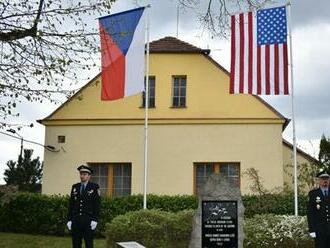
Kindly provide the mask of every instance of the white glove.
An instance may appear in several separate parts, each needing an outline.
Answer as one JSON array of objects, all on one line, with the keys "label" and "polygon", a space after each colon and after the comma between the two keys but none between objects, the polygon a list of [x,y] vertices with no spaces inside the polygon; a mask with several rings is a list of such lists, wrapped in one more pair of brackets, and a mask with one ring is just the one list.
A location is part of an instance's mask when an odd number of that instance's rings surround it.
[{"label": "white glove", "polygon": [[310,233],[309,234],[311,238],[316,238],[316,233],[314,232]]},{"label": "white glove", "polygon": [[72,221],[68,221],[67,224],[68,229],[71,230],[72,225]]},{"label": "white glove", "polygon": [[97,222],[93,221],[92,220],[90,225],[92,230],[95,230],[97,225]]}]

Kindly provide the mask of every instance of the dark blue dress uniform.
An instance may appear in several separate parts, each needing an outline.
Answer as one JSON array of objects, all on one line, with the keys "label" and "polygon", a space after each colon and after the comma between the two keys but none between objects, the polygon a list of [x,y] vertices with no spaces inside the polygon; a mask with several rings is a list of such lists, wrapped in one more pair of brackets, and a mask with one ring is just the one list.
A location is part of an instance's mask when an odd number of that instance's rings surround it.
[{"label": "dark blue dress uniform", "polygon": [[100,209],[100,198],[99,185],[95,183],[88,182],[83,190],[82,182],[72,185],[70,197],[68,215],[68,221],[72,221],[72,240],[73,248],[82,248],[82,239],[85,239],[85,248],[93,248],[93,238],[94,232],[91,228],[91,222],[93,221],[98,222],[99,215]]},{"label": "dark blue dress uniform", "polygon": [[307,216],[308,220],[309,232],[311,233],[315,232],[316,236],[315,241],[315,248],[330,248],[330,205],[329,188],[326,189],[326,193],[323,192],[321,188],[313,190],[309,192],[309,198],[307,210]]}]

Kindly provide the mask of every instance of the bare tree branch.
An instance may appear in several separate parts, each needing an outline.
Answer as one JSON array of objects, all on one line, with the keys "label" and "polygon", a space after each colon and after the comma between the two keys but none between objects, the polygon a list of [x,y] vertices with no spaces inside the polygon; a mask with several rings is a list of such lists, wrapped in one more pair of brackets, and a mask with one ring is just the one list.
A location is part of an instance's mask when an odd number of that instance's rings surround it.
[{"label": "bare tree branch", "polygon": [[0,116],[1,120],[0,129],[6,123],[5,119],[10,116],[15,116],[19,114],[15,111],[16,103],[24,100],[41,102],[47,100],[54,102],[59,102],[59,94],[63,96],[70,96],[75,89],[74,85],[89,78],[84,73],[96,67],[95,58],[99,52],[99,45],[98,26],[94,17],[110,14],[111,5],[116,0],[54,0],[50,1],[40,0],[0,0]]},{"label": "bare tree branch", "polygon": [[182,8],[187,9],[194,9],[197,13],[198,20],[202,26],[202,28],[206,30],[213,36],[220,38],[228,38],[228,32],[230,27],[230,23],[229,21],[232,14],[249,10],[253,11],[263,7],[264,5],[273,0],[209,0],[205,1],[197,0],[178,0]]},{"label": "bare tree branch", "polygon": [[45,0],[40,0],[38,10],[36,16],[36,17],[31,28],[27,29],[23,29],[11,30],[13,31],[2,33],[4,32],[0,32],[0,41],[9,41],[16,40],[24,38],[28,36],[35,37],[37,34],[37,29],[41,14],[44,1]]}]

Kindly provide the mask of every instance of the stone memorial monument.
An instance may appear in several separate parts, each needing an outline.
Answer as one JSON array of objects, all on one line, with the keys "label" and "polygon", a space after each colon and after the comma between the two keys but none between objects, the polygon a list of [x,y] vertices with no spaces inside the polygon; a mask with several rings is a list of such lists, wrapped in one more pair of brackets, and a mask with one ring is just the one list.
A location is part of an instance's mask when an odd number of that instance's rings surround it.
[{"label": "stone memorial monument", "polygon": [[193,229],[189,246],[189,248],[215,248],[219,247],[226,248],[243,248],[244,235],[243,230],[244,207],[242,202],[240,190],[238,186],[232,185],[228,182],[228,179],[220,174],[212,174],[208,179],[199,192],[199,205],[193,220]]}]

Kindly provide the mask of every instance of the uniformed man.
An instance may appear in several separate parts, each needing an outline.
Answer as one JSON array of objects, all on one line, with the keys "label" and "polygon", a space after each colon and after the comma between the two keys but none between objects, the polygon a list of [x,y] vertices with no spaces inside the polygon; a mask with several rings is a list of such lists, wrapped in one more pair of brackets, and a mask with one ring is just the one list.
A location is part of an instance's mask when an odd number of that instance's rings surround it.
[{"label": "uniformed man", "polygon": [[80,181],[82,182],[72,185],[72,186],[69,204],[68,215],[68,220],[67,225],[68,229],[72,231],[72,244],[73,248],[82,248],[82,239],[84,239],[86,248],[93,248],[93,239],[94,231],[97,225],[100,209],[100,194],[99,185],[94,183],[90,182],[90,178],[92,173],[92,169],[86,165],[82,165],[77,168],[80,174]]},{"label": "uniformed man", "polygon": [[329,186],[330,176],[328,171],[322,171],[316,175],[319,179],[319,188],[309,191],[309,198],[307,210],[308,224],[309,228],[310,236],[315,239],[315,248],[326,248],[330,247],[330,207]]}]

